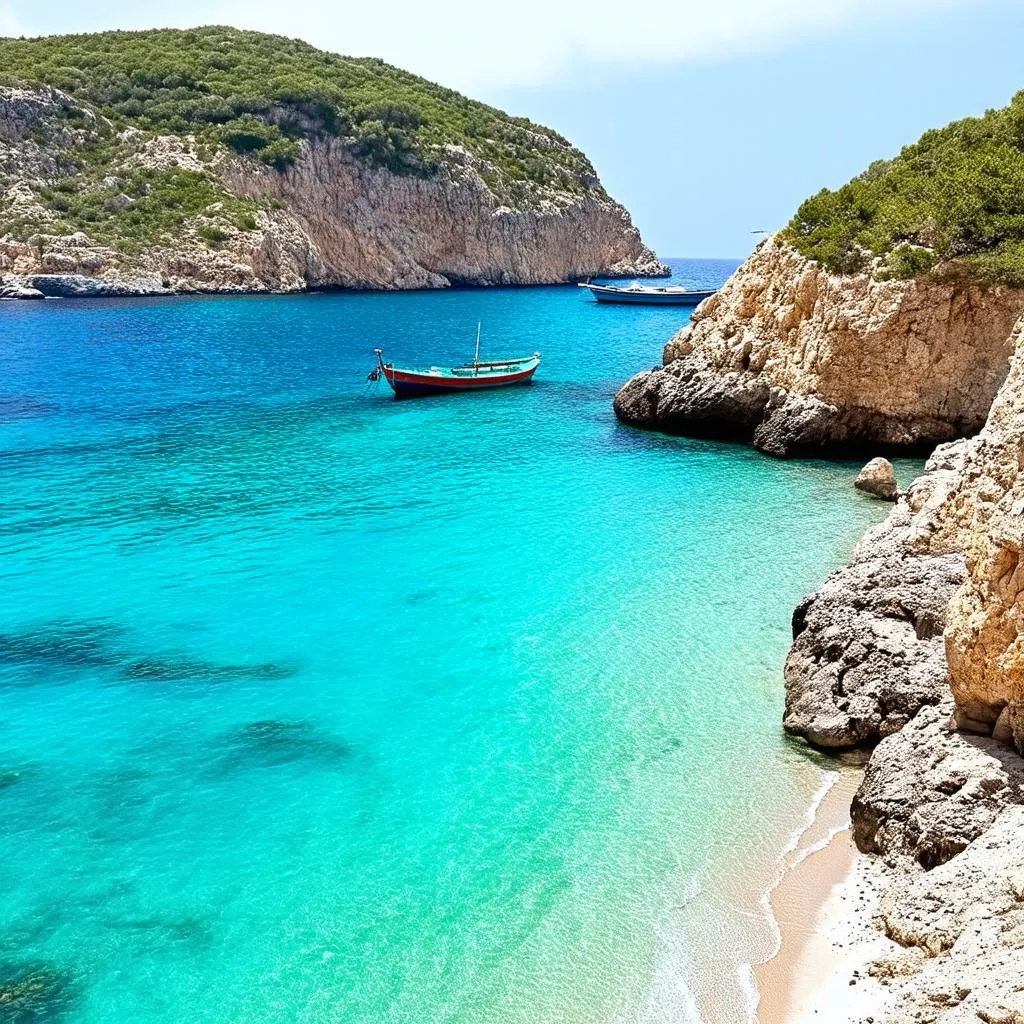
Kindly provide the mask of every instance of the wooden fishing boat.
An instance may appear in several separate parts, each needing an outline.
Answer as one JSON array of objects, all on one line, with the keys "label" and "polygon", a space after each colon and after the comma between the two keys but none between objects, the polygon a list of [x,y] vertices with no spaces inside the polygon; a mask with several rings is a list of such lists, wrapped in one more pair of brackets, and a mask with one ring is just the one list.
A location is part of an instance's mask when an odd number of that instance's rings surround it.
[{"label": "wooden fishing boat", "polygon": [[625,288],[616,286],[595,284],[588,282],[580,283],[579,287],[588,289],[598,302],[632,304],[649,304],[694,306],[715,293],[716,289],[708,290],[691,290],[678,287],[665,286],[661,287],[644,286],[637,281]]},{"label": "wooden fishing boat", "polygon": [[394,392],[396,398],[418,397],[455,392],[498,388],[529,383],[541,362],[539,352],[527,357],[484,361],[479,359],[479,327],[476,354],[473,362],[450,368],[432,367],[425,369],[400,368],[384,361],[381,349],[375,349],[377,365],[368,378],[376,382],[382,375]]}]

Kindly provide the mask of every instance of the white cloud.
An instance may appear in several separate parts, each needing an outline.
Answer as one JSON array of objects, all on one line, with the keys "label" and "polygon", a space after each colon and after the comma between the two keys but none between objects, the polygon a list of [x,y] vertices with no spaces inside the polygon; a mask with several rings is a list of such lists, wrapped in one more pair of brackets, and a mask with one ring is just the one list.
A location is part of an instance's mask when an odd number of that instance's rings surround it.
[{"label": "white cloud", "polygon": [[[380,0],[376,3],[329,0],[180,0],[172,6],[122,0],[94,0],[86,5],[59,0],[39,9],[29,9],[27,0],[17,0],[33,13],[33,29],[44,32],[222,23],[302,37],[315,45],[347,54],[377,56],[445,84],[468,91],[545,83],[566,78],[582,67],[718,60],[744,54],[776,50],[803,39],[830,36],[865,23],[882,32],[887,24],[914,14],[934,17],[940,8],[969,7],[972,0],[671,0],[632,6],[622,0],[531,0],[497,6],[463,0]],[[0,31],[13,7],[0,1]]]}]

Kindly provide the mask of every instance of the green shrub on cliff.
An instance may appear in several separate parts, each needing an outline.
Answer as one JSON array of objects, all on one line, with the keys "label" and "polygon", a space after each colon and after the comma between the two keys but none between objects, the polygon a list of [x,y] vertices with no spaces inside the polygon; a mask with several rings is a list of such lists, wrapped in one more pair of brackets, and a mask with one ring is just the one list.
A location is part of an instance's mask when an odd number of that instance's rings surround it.
[{"label": "green shrub on cliff", "polygon": [[[27,236],[40,229],[52,233],[83,231],[98,242],[117,246],[121,251],[136,252],[153,245],[173,243],[188,225],[205,216],[224,218],[244,231],[256,228],[257,201],[228,194],[206,175],[183,169],[140,169],[104,187],[94,187],[75,176],[63,179],[40,193],[40,198],[61,218],[55,222],[23,226],[13,232],[17,236]],[[219,243],[228,235],[213,223],[198,227],[197,236],[208,243]]]},{"label": "green shrub on cliff", "polygon": [[823,190],[803,203],[783,234],[802,254],[817,260],[834,272],[848,274],[873,266],[877,277],[908,278],[932,270],[979,280],[1024,286],[1024,95],[1021,91],[1008,106],[928,132],[891,161],[879,161],[854,180],[836,190]]},{"label": "green shrub on cliff", "polygon": [[190,134],[255,156],[280,169],[296,159],[299,139],[326,135],[352,138],[359,153],[370,163],[408,174],[434,174],[447,145],[457,145],[492,165],[505,184],[549,184],[571,193],[599,189],[588,159],[556,133],[436,85],[376,59],[346,57],[324,52],[298,40],[221,27],[195,29],[118,32],[26,39],[0,38],[0,82],[54,85],[95,108],[121,127],[130,125],[161,134]]},{"label": "green shrub on cliff", "polygon": [[279,169],[283,169],[291,164],[297,156],[299,148],[296,140],[286,138],[277,125],[268,123],[253,115],[246,113],[225,123],[219,133],[222,141],[236,152],[243,154],[256,154],[266,163]]}]

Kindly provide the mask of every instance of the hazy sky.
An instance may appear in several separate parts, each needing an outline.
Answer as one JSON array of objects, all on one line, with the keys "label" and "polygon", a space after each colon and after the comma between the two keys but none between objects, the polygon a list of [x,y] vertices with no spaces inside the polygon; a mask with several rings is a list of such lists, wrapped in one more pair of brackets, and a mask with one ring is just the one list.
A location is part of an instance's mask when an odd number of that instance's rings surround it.
[{"label": "hazy sky", "polygon": [[805,194],[848,179],[876,157],[891,155],[926,128],[1003,103],[1024,83],[1019,41],[1024,35],[1024,0],[677,0],[667,3],[525,1],[501,6],[450,0],[347,3],[328,0],[190,0],[172,5],[106,0],[79,3],[0,0],[0,35],[222,23],[294,35],[338,52],[382,58],[558,129],[587,151],[612,194],[628,206],[645,236],[663,255],[743,256],[752,244],[751,230],[784,224]]}]

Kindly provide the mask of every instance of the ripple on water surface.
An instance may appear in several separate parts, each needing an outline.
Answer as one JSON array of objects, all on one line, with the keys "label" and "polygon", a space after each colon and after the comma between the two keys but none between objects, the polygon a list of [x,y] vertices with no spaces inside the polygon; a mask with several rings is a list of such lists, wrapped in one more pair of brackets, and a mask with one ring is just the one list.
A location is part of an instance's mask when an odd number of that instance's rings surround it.
[{"label": "ripple on water surface", "polygon": [[[781,740],[781,670],[791,609],[883,511],[850,493],[851,466],[771,462],[745,449],[641,434],[615,424],[609,405],[616,386],[655,354],[680,321],[680,310],[600,307],[569,288],[469,292],[6,305],[0,316],[0,844],[0,1019],[37,1022],[422,1021],[597,1024],[680,1019],[738,1020],[746,993],[735,967],[771,941],[749,922],[777,857],[821,783],[822,772]],[[398,361],[463,359],[482,320],[487,353],[544,352],[537,385],[514,392],[398,404],[364,382],[376,344]],[[729,271],[729,265],[681,264],[694,285]]]}]

